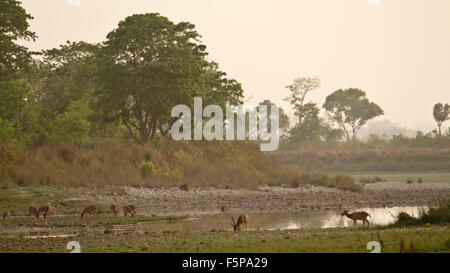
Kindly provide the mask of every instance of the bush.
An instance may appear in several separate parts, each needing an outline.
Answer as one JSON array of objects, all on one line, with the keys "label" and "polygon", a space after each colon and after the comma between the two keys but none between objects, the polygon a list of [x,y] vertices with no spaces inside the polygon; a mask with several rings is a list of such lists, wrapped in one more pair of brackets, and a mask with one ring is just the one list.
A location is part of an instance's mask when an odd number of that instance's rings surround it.
[{"label": "bush", "polygon": [[418,225],[422,225],[429,226],[433,224],[437,225],[442,224],[450,224],[450,199],[440,203],[439,208],[430,208],[428,213],[422,212],[420,218],[415,218],[404,212],[399,213],[395,222],[389,226],[396,227],[404,227]]},{"label": "bush", "polygon": [[144,161],[146,162],[141,163],[139,167],[140,171],[142,177],[145,178],[149,175],[157,175],[159,174],[159,170],[158,169],[153,162],[149,161]]},{"label": "bush", "polygon": [[5,120],[0,117],[0,142],[7,142],[13,140],[15,136],[16,131],[12,124],[12,123],[7,120]]}]

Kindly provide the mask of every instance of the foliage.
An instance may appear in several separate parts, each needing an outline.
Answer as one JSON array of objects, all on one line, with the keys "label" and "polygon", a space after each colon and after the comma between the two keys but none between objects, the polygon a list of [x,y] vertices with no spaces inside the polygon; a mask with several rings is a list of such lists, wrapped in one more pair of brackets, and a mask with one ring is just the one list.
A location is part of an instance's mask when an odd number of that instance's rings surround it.
[{"label": "foliage", "polygon": [[351,139],[356,140],[357,133],[366,122],[380,115],[384,114],[383,110],[376,104],[369,101],[366,97],[366,93],[359,89],[352,88],[344,90],[340,89],[327,96],[326,100],[323,107],[327,112],[331,120],[337,124],[344,131],[348,141]]},{"label": "foliage", "polygon": [[88,104],[83,100],[72,101],[65,113],[58,116],[55,122],[56,128],[56,139],[63,140],[70,140],[71,142],[78,143],[86,141],[86,137],[88,136],[90,129],[90,122],[88,118],[91,112]]},{"label": "foliage", "polygon": [[31,60],[31,54],[26,47],[16,44],[17,40],[34,40],[36,37],[35,33],[29,31],[29,25],[28,21],[34,18],[21,7],[21,2],[14,0],[0,0],[0,81],[15,78],[25,71]]},{"label": "foliage", "polygon": [[450,105],[447,104],[443,105],[442,103],[438,103],[434,105],[433,110],[433,116],[437,123],[438,124],[439,136],[441,136],[441,129],[443,122],[444,122],[450,119]]},{"label": "foliage", "polygon": [[139,167],[140,172],[143,178],[145,178],[149,175],[158,175],[160,171],[159,170],[155,165],[153,162],[149,161],[144,161],[146,162],[142,162]]},{"label": "foliage", "polygon": [[187,22],[173,23],[168,19],[156,13],[129,16],[120,22],[118,28],[109,33],[100,54],[98,66],[99,70],[98,76],[103,87],[99,90],[99,106],[116,111],[118,115],[136,141],[143,145],[148,139],[154,139],[157,130],[162,128],[165,123],[172,121],[170,114],[172,107],[178,104],[192,105],[194,96],[202,96],[207,103],[214,102],[220,104],[239,102],[242,95],[241,85],[234,80],[227,80],[224,73],[217,70],[217,65],[206,60],[206,46],[200,43],[200,36],[195,30],[193,24]]},{"label": "foliage", "polygon": [[439,225],[445,225],[450,223],[450,199],[445,200],[440,202],[438,208],[430,208],[427,213],[423,210],[419,216],[420,217],[415,218],[404,212],[398,213],[396,221],[389,227],[404,227],[422,225],[428,225],[432,224]]},{"label": "foliage", "polygon": [[11,141],[11,140],[15,139],[16,131],[12,124],[12,123],[7,120],[5,120],[0,117],[0,143],[3,142]]}]

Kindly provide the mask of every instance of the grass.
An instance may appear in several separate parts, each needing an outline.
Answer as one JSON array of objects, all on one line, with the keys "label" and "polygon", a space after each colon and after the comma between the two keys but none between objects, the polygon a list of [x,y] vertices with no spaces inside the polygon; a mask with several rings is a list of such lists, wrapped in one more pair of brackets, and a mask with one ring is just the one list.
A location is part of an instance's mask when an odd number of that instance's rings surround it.
[{"label": "grass", "polygon": [[226,231],[221,231],[194,233],[179,233],[167,232],[144,234],[121,235],[105,234],[89,234],[70,238],[24,239],[0,237],[0,252],[66,252],[65,247],[68,241],[73,240],[80,242],[82,252],[182,252],[186,253],[197,252],[229,252],[233,253],[248,252],[254,253],[275,252],[287,253],[298,252],[330,252],[353,253],[358,252],[365,253],[370,252],[367,248],[368,241],[382,241],[381,252],[403,252],[411,250],[415,252],[450,252],[450,228],[433,226],[428,228],[388,229],[384,230],[370,229],[344,229],[340,228],[323,230],[313,229],[282,231],[243,231],[238,233]]},{"label": "grass", "polygon": [[433,172],[450,173],[450,150],[447,142],[445,145],[439,146],[438,145],[429,147],[393,145],[384,147],[374,147],[364,144],[354,146],[342,145],[344,146],[318,147],[308,149],[288,150],[283,150],[273,153],[276,159],[282,164],[295,167],[303,171],[308,172],[342,173],[355,172],[395,172],[399,173],[412,172]]},{"label": "grass", "polygon": [[299,186],[303,184],[312,184],[357,191],[362,189],[350,177],[340,176],[332,177],[319,173],[310,174],[302,172],[295,168],[281,165],[271,154],[261,152],[257,143],[244,141],[236,142],[214,141],[185,141],[177,142],[164,137],[157,145],[150,143],[142,146],[133,142],[105,140],[87,145],[77,145],[70,143],[51,144],[31,147],[19,144],[0,144],[0,189],[35,186],[72,187],[138,186],[151,187],[178,187],[188,190],[195,187],[240,188],[255,189],[262,185],[277,186]]}]

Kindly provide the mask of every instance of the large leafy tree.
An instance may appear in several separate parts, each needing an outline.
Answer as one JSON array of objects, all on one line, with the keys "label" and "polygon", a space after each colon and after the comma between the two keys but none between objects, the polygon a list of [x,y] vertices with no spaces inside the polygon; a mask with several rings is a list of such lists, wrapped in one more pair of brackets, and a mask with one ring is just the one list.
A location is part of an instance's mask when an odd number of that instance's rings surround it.
[{"label": "large leafy tree", "polygon": [[340,89],[327,96],[326,100],[323,106],[331,120],[339,126],[345,133],[347,140],[355,140],[358,132],[362,126],[375,117],[385,114],[384,113],[380,106],[368,100],[365,92],[359,89],[350,88],[344,90]]},{"label": "large leafy tree", "polygon": [[193,24],[187,22],[173,23],[167,18],[156,13],[132,15],[120,22],[118,28],[109,33],[100,54],[99,63],[99,78],[101,85],[99,92],[99,105],[104,108],[113,109],[136,141],[142,144],[154,137],[158,128],[164,133],[163,125],[175,121],[169,117],[172,107],[178,104],[192,105],[194,96],[202,96],[204,103],[235,104],[239,102],[242,97],[242,90],[240,84],[233,80],[225,78],[225,73],[218,71],[217,64],[206,61],[206,46],[202,44]]},{"label": "large leafy tree", "polygon": [[443,122],[444,122],[450,119],[449,114],[450,116],[450,105],[447,104],[443,105],[442,103],[438,103],[434,105],[433,110],[433,114],[434,118],[437,123],[438,126],[439,136],[441,136],[441,129]]},{"label": "large leafy tree", "polygon": [[17,40],[34,40],[36,37],[35,33],[29,30],[28,21],[34,18],[21,7],[21,2],[14,0],[0,0],[0,81],[18,77],[29,64],[31,60],[31,55],[27,48],[18,44],[17,45]]}]

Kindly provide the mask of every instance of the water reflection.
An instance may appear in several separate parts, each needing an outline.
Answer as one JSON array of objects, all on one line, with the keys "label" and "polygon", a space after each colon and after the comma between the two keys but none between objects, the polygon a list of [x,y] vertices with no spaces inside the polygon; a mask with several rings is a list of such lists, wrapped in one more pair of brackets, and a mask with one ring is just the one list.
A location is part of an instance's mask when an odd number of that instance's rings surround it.
[{"label": "water reflection", "polygon": [[[294,212],[271,212],[249,213],[249,218],[248,229],[255,230],[279,230],[309,228],[322,228],[345,227],[353,226],[353,221],[346,217],[340,215],[343,211],[331,210],[306,210]],[[191,232],[218,230],[232,230],[230,214],[216,214],[214,215],[207,215],[185,221],[180,221],[172,223],[142,223],[137,226],[136,231],[145,231],[168,232],[174,231]],[[371,225],[386,225],[392,223],[400,212],[405,212],[415,217],[419,216],[421,210],[427,211],[428,207],[392,207],[388,208],[361,208],[352,210],[349,212],[362,211],[366,211],[372,216],[368,218]],[[356,225],[361,226],[363,221],[358,221]],[[234,215],[235,219],[238,216]]]}]

